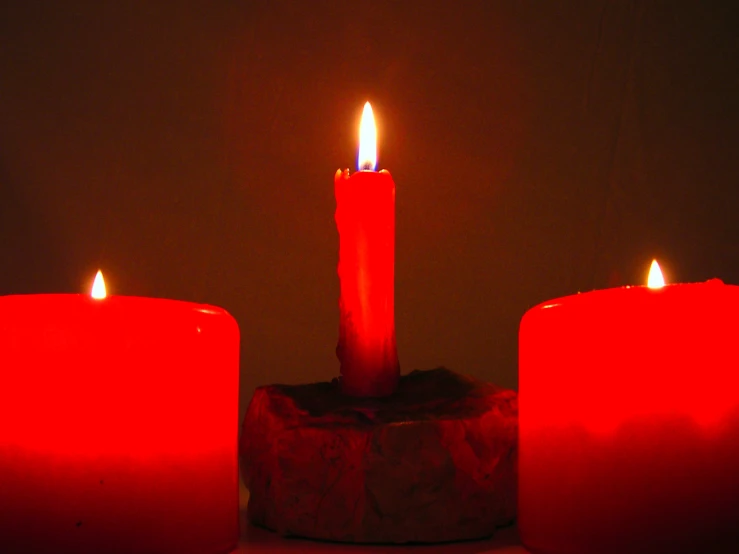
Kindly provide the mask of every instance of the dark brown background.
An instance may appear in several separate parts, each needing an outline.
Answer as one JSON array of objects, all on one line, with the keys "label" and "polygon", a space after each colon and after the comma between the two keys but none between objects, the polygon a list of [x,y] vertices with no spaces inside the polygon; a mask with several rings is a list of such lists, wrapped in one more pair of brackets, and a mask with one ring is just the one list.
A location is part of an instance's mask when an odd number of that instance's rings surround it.
[{"label": "dark brown background", "polygon": [[651,257],[658,256],[671,280],[694,281],[716,276],[739,283],[736,206],[739,89],[737,19],[718,3],[662,1],[315,1],[293,0],[157,2],[4,2],[0,16],[0,294],[86,291],[96,268],[104,269],[112,293],[168,297],[222,305],[238,319],[242,334],[242,405],[258,384],[329,379],[339,371],[334,352],[338,325],[337,236],[334,224],[333,172],[355,164],[357,127],[363,101],[372,100],[380,125],[380,166],[391,170],[397,185],[397,335],[403,370],[441,365],[515,387],[517,326],[523,311],[541,301],[580,290],[643,282]]}]

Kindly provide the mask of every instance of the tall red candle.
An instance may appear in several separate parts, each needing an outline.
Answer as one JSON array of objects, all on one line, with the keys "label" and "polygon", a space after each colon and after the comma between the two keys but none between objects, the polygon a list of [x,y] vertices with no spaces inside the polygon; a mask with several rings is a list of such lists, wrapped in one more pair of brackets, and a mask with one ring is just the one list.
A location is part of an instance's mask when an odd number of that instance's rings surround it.
[{"label": "tall red candle", "polygon": [[389,171],[376,171],[376,129],[370,104],[366,103],[360,126],[360,148],[358,160],[358,172],[350,175],[349,170],[338,170],[335,176],[336,222],[339,235],[340,327],[337,355],[340,362],[342,391],[349,395],[373,397],[389,395],[396,389],[400,371],[397,354],[394,315],[395,189],[395,185]]},{"label": "tall red candle", "polygon": [[581,554],[613,552],[713,552],[712,546],[735,542],[739,528],[739,354],[736,344],[739,327],[739,288],[714,280],[704,283],[610,289],[556,299],[533,308],[524,315],[520,326],[519,417],[519,526],[522,540],[532,552],[548,554]]},{"label": "tall red candle", "polygon": [[67,294],[6,296],[0,298],[0,552],[29,552],[214,554],[229,551],[238,541],[237,433],[239,357],[239,333],[235,320],[221,308],[171,300],[103,295],[97,287],[95,296]]}]

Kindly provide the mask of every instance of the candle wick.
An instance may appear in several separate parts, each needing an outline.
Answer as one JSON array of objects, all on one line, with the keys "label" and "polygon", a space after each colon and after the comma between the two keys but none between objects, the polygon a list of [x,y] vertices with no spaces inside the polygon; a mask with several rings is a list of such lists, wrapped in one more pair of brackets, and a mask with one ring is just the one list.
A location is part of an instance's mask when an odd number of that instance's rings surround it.
[{"label": "candle wick", "polygon": [[361,163],[359,167],[359,171],[372,171],[374,170],[372,162],[368,161],[366,161]]}]

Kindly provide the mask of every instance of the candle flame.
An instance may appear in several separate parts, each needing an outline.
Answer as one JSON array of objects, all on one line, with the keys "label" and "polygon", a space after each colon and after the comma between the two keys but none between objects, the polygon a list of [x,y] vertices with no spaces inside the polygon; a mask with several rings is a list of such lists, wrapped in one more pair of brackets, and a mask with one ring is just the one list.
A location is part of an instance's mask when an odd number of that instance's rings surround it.
[{"label": "candle flame", "polygon": [[647,286],[654,289],[658,288],[662,288],[665,284],[664,278],[661,270],[659,265],[656,260],[653,260],[651,264],[648,276],[647,282]]},{"label": "candle flame", "polygon": [[365,102],[364,108],[361,120],[359,134],[359,142],[358,169],[361,171],[366,170],[375,171],[377,163],[377,131],[372,108],[369,102]]},{"label": "candle flame", "polygon": [[91,297],[94,299],[103,299],[107,297],[105,282],[101,271],[99,269],[94,280],[91,292]]}]

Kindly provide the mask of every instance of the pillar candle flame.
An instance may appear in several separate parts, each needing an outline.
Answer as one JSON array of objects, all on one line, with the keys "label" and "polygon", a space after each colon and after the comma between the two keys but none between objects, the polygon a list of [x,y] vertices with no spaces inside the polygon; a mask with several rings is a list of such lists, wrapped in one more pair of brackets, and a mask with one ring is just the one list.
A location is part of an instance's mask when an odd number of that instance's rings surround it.
[{"label": "pillar candle flame", "polygon": [[91,297],[94,299],[103,299],[107,297],[105,282],[101,271],[99,269],[94,280],[91,292]]},{"label": "pillar candle flame", "polygon": [[654,289],[661,288],[665,286],[665,281],[661,269],[655,258],[655,260],[652,261],[649,272],[647,282],[647,287]]}]

